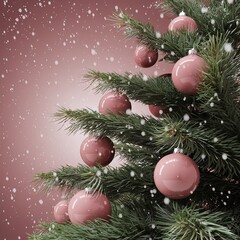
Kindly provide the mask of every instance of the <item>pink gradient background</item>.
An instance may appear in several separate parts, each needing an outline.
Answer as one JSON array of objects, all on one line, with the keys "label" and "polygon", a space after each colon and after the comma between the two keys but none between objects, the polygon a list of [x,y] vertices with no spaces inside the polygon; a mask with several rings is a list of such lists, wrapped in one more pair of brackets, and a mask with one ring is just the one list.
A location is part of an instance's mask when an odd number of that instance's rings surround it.
[{"label": "pink gradient background", "polygon": [[[1,199],[0,206],[0,240],[28,239],[26,233],[31,233],[38,221],[53,220],[53,206],[61,200],[61,195],[54,193],[46,197],[43,192],[38,192],[38,188],[32,184],[33,176],[39,172],[54,170],[62,165],[68,164],[76,166],[80,162],[79,147],[83,137],[82,133],[68,136],[67,132],[54,122],[52,116],[58,105],[74,109],[87,107],[97,110],[98,102],[102,95],[96,95],[91,88],[86,89],[89,84],[82,82],[82,77],[90,68],[102,71],[115,71],[121,73],[125,71],[136,72],[140,71],[151,76],[169,72],[170,64],[158,63],[150,69],[141,69],[135,66],[133,54],[137,43],[133,40],[127,40],[111,26],[111,22],[106,20],[118,9],[122,9],[132,16],[145,22],[149,21],[161,32],[165,32],[169,21],[169,17],[160,18],[161,11],[153,7],[154,1],[138,0],[119,1],[115,0],[64,1],[50,0],[45,1],[33,0],[29,1],[5,0],[1,3],[1,38],[0,93],[0,192]],[[144,105],[133,103],[133,112],[148,113],[148,108]],[[117,165],[119,160],[115,160],[112,165]]]}]

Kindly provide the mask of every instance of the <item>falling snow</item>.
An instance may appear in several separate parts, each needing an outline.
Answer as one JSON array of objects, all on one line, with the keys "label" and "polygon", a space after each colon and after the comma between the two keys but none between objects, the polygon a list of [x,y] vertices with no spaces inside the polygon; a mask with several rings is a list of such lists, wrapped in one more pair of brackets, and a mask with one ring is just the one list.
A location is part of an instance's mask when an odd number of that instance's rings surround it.
[{"label": "falling snow", "polygon": [[189,121],[190,120],[190,116],[187,114],[186,113],[183,117],[184,122],[185,121]]}]

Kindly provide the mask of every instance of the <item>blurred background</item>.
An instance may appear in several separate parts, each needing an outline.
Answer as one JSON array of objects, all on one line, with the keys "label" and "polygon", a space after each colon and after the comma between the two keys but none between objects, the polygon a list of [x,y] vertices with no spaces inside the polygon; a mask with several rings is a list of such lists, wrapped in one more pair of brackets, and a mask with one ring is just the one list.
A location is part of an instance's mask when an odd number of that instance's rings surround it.
[{"label": "blurred background", "polygon": [[[55,192],[47,196],[32,183],[33,178],[36,173],[50,171],[67,164],[75,166],[82,161],[79,154],[80,143],[85,137],[80,133],[73,135],[68,135],[64,128],[55,122],[52,116],[59,106],[73,108],[90,108],[96,110],[102,94],[96,94],[87,82],[82,81],[89,68],[102,71],[123,73],[126,71],[134,73],[141,71],[150,76],[156,76],[170,71],[171,65],[161,62],[148,69],[141,69],[134,63],[134,52],[138,42],[134,40],[126,40],[122,33],[113,28],[110,18],[113,13],[122,10],[135,18],[145,22],[151,22],[160,33],[166,32],[170,17],[154,7],[155,2],[148,0],[88,0],[70,0],[66,1],[54,0],[2,0],[1,5],[1,31],[0,42],[1,46],[0,83],[0,203],[0,240],[27,239],[27,234],[32,232],[37,224],[41,221],[53,221],[53,206],[61,200],[61,194]],[[139,103],[133,103],[132,111],[141,114],[149,114],[147,106]],[[111,163],[115,166],[121,163],[117,159]]]}]

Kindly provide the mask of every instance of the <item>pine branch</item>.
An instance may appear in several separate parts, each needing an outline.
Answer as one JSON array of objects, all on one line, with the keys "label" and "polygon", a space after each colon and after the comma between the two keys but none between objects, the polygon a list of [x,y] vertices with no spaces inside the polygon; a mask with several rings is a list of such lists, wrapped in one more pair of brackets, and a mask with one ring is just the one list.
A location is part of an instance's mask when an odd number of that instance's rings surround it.
[{"label": "pine branch", "polygon": [[[55,115],[56,120],[61,123],[69,122],[67,129],[70,133],[75,133],[80,130],[94,134],[106,135],[116,139],[124,143],[133,143],[138,145],[153,146],[152,140],[152,136],[148,134],[150,129],[153,124],[157,123],[157,120],[150,118],[132,114],[132,115],[121,116],[112,114],[106,115],[101,114],[95,111],[89,110],[72,110],[64,108],[60,108],[58,112]],[[143,120],[146,124],[140,124]]]},{"label": "pine branch", "polygon": [[225,34],[228,33],[230,38],[234,43],[235,48],[239,42],[240,32],[240,27],[238,23],[240,20],[240,4],[234,2],[233,4],[228,3],[227,0],[221,2],[221,4],[219,0],[209,0],[209,4],[208,8],[204,3],[201,4],[199,0],[191,1],[166,0],[162,3],[157,4],[164,8],[169,9],[177,15],[183,10],[186,14],[186,15],[191,17],[197,22],[198,28],[198,32],[203,36],[207,36],[214,35],[217,33]]},{"label": "pine branch", "polygon": [[[84,77],[89,81],[96,83],[95,88],[97,92],[115,89],[122,92],[125,92],[131,99],[139,101],[139,100],[146,104],[151,104],[172,106],[184,106],[192,104],[193,100],[193,97],[185,97],[175,89],[173,85],[170,77],[161,77],[153,78],[145,76],[142,74],[133,75],[129,73],[122,75],[115,73],[103,73],[96,71],[92,70]],[[143,80],[146,78],[148,80]]]},{"label": "pine branch", "polygon": [[112,168],[108,167],[104,169],[100,167],[90,167],[82,165],[78,165],[78,167],[66,166],[52,172],[37,174],[34,181],[38,184],[41,183],[41,188],[47,191],[51,190],[52,188],[57,187],[68,192],[77,189],[81,190],[87,188],[91,188],[94,192],[97,191],[106,193],[109,199],[113,201],[119,199],[123,193],[130,193],[134,192],[137,195],[145,194],[145,196],[150,196],[149,188],[151,190],[154,186],[152,178],[152,174],[154,169],[154,166],[142,169],[142,167],[135,164],[130,165],[125,165],[120,168]]},{"label": "pine branch", "polygon": [[154,165],[156,165],[156,164],[160,157],[159,154],[147,148],[140,146],[139,146],[132,144],[115,144],[115,148],[123,159],[130,163],[136,164],[139,166],[146,167]]},{"label": "pine branch", "polygon": [[191,155],[193,158],[200,166],[203,170],[211,169],[220,176],[224,176],[230,178],[236,178],[237,180],[240,173],[240,151],[238,138],[235,136],[230,137],[221,131],[211,126],[211,129],[206,125],[200,125],[191,121],[187,122],[183,120],[175,119],[171,116],[162,120],[162,127],[155,128],[153,134],[156,141],[156,145],[162,146],[159,150],[169,151],[175,148],[182,148],[186,154]]},{"label": "pine branch", "polygon": [[146,24],[140,22],[130,17],[122,11],[119,15],[115,14],[113,15],[112,20],[119,29],[124,31],[127,38],[137,38],[138,42],[149,47],[150,48],[163,51],[169,55],[165,59],[172,61],[176,61],[187,54],[188,50],[192,49],[193,47],[197,49],[199,45],[202,40],[202,38],[198,33],[194,32],[194,33],[183,31],[176,33],[169,32],[163,35],[155,30],[153,26],[148,23]]},{"label": "pine branch", "polygon": [[236,56],[234,52],[228,52],[224,50],[225,43],[228,43],[228,36],[218,35],[210,38],[210,40],[204,45],[205,47],[202,51],[203,57],[207,63],[208,67],[208,71],[205,75],[205,80],[201,83],[198,99],[200,106],[204,111],[210,115],[209,121],[219,125],[219,128],[224,128],[226,133],[232,135],[236,135],[240,136],[240,106],[237,100],[240,95],[240,85],[237,80],[239,76],[240,60],[238,56]]},{"label": "pine branch", "polygon": [[81,239],[88,240],[93,240],[97,239],[102,240],[110,240],[114,239],[119,240],[132,240],[136,239],[143,240],[147,240],[151,239],[158,240],[199,239],[207,240],[212,239],[226,239],[235,240],[239,238],[227,227],[232,224],[229,219],[222,212],[216,212],[204,211],[201,209],[196,209],[193,207],[181,207],[180,205],[174,204],[173,206],[167,207],[156,206],[155,212],[156,214],[151,218],[146,215],[147,214],[144,210],[140,209],[133,211],[127,208],[116,209],[114,210],[111,222],[107,222],[99,220],[94,221],[84,225],[76,225],[68,223],[63,224],[51,223],[43,223],[39,233],[32,236],[28,240],[53,240],[58,239],[60,235],[62,240],[77,240],[81,235]]},{"label": "pine branch", "polygon": [[182,207],[178,205],[174,204],[171,210],[164,208],[159,207],[157,211],[157,226],[162,229],[163,235],[162,240],[194,239],[209,240],[209,239],[230,240],[235,240],[240,238],[232,232],[228,227],[231,223],[231,218],[226,218],[226,214],[221,212],[216,212],[204,211],[200,209],[196,209],[189,207]]},{"label": "pine branch", "polygon": [[[62,240],[77,240],[81,239],[88,240],[125,240],[142,239],[148,240],[152,236],[148,234],[149,230],[149,219],[142,216],[142,214],[138,215],[135,210],[134,212],[128,209],[124,208],[114,212],[112,217],[111,222],[96,220],[87,224],[83,225],[76,225],[69,223],[62,224],[52,223],[43,223],[40,227],[40,232],[30,237],[29,240],[55,240],[60,238]],[[141,236],[145,236],[143,239]]]}]

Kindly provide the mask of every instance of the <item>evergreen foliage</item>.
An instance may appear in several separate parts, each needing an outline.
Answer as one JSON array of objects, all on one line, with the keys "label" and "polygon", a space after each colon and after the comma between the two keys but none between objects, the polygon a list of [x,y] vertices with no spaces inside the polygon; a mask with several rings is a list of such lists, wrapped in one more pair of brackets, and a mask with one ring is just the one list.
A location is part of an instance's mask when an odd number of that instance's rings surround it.
[{"label": "evergreen foliage", "polygon": [[[191,33],[184,31],[161,34],[156,31],[150,23],[146,24],[132,18],[125,13],[114,14],[111,20],[124,33],[127,38],[136,38],[140,43],[157,50],[166,52],[165,60],[175,62],[187,55],[188,50],[194,47],[207,63],[208,67],[197,94],[193,96],[186,96],[176,90],[168,76],[152,78],[139,73],[134,75],[127,72],[125,74],[107,73],[91,70],[84,77],[90,84],[94,82],[96,92],[103,92],[114,89],[127,94],[132,99],[147,104],[166,105],[172,110],[163,118],[157,119],[147,116],[142,116],[134,114],[128,114],[121,116],[111,114],[104,115],[89,109],[73,110],[60,107],[54,116],[58,122],[65,126],[69,133],[73,134],[80,131],[96,135],[106,135],[115,141],[115,148],[120,157],[124,159],[122,166],[118,168],[96,166],[92,167],[81,165],[76,167],[64,166],[51,172],[38,174],[35,178],[36,183],[41,185],[47,192],[57,187],[71,195],[75,191],[89,187],[95,191],[100,191],[107,195],[113,206],[113,213],[110,222],[98,220],[82,225],[47,223],[42,223],[38,232],[30,236],[30,240],[49,240],[53,239],[70,240],[78,239],[89,240],[93,239],[144,240],[223,240],[227,239],[231,240],[240,239],[240,185],[239,181],[240,173],[240,87],[239,80],[240,68],[239,53],[240,25],[240,2],[236,1],[230,3],[226,0],[209,0],[209,8],[204,7],[203,1],[191,0],[167,0],[156,5],[177,13],[183,10],[198,23],[198,31]],[[197,189],[190,197],[180,200],[172,200],[168,203],[164,195],[157,191],[153,179],[154,168],[161,157],[173,152],[176,147],[195,160],[200,170],[201,180]],[[232,50],[226,49],[226,44],[232,46]]]}]

